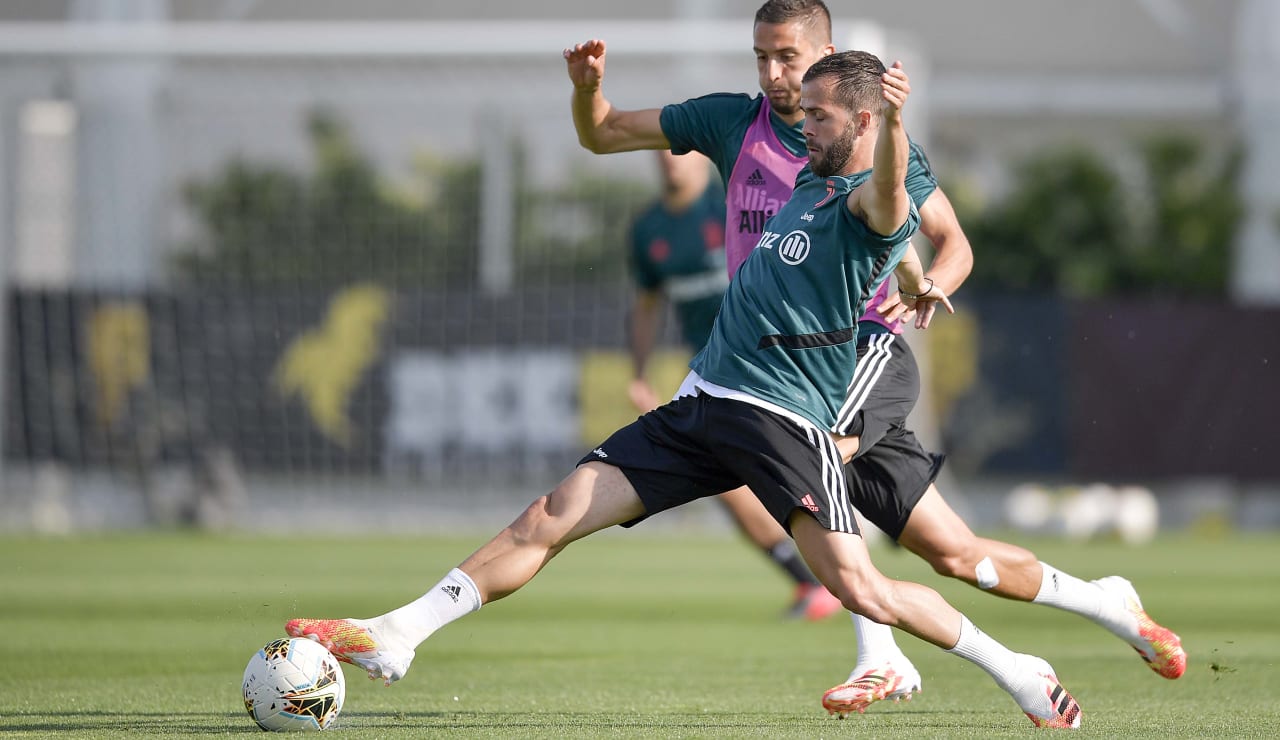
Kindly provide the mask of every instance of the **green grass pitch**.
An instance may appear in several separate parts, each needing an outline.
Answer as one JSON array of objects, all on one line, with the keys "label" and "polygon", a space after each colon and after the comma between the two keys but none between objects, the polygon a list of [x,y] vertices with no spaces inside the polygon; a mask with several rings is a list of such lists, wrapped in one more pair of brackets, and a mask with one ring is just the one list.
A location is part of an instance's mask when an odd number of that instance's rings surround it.
[{"label": "green grass pitch", "polygon": [[[843,616],[818,624],[782,621],[788,588],[763,557],[732,536],[637,532],[609,532],[572,546],[523,591],[447,627],[422,646],[409,677],[388,689],[347,666],[347,701],[334,731],[348,738],[485,737],[555,738],[844,737],[1024,737],[1035,731],[1013,702],[977,668],[904,634],[900,643],[925,676],[925,692],[909,703],[874,706],[867,714],[838,722],[820,710],[820,693],[846,676],[854,655],[853,631]],[[0,737],[260,736],[242,708],[238,685],[247,659],[293,616],[369,616],[413,599],[479,544],[480,538],[270,538],[173,534],[133,534],[56,538],[6,537],[0,541],[0,629],[6,643],[0,679]],[[907,552],[878,548],[872,554],[885,572],[931,584],[982,627],[1013,648],[1045,656],[1084,708],[1083,737],[1275,737],[1280,729],[1280,537],[1242,536],[1217,539],[1166,538],[1141,549],[1114,543],[1036,542],[1040,557],[1084,578],[1119,572],[1134,580],[1152,616],[1181,633],[1190,656],[1188,673],[1175,683],[1156,677],[1130,649],[1083,619],[1045,608],[1004,601],[936,576]]]}]

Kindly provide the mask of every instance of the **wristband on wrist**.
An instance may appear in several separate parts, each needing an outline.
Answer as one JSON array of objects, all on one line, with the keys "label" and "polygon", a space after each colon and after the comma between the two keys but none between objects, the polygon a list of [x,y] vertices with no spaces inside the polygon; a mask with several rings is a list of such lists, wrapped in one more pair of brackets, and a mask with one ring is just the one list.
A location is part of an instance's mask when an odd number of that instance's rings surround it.
[{"label": "wristband on wrist", "polygon": [[898,292],[905,297],[913,299],[917,299],[927,296],[933,289],[935,284],[933,279],[926,276],[922,279],[928,281],[929,285],[927,289],[921,293],[915,294],[907,292],[899,288]]}]

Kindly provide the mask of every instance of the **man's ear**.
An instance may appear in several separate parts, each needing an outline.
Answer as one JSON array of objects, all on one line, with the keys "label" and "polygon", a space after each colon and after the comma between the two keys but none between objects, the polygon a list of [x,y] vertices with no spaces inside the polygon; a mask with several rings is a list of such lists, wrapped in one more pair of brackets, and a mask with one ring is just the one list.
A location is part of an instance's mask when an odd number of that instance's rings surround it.
[{"label": "man's ear", "polygon": [[874,121],[874,116],[872,112],[863,109],[856,112],[856,120],[855,129],[856,135],[860,137],[865,135],[870,131]]}]

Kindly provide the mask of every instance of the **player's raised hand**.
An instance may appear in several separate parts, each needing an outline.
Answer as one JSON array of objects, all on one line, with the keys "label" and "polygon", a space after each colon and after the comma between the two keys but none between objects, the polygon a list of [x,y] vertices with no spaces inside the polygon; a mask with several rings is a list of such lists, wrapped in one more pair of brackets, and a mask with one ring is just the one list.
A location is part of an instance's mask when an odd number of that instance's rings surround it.
[{"label": "player's raised hand", "polygon": [[[887,299],[877,310],[889,320],[897,318],[905,323],[910,321],[914,313],[916,329],[927,329],[939,304],[949,313],[954,314],[955,310],[945,292],[934,284],[933,279],[925,278],[927,289],[920,293],[909,293],[900,288],[896,296],[899,300],[887,310],[884,305],[891,303]],[[924,289],[924,285],[913,289]]]},{"label": "player's raised hand", "polygon": [[899,321],[906,323],[911,321],[915,316],[915,308],[905,305],[896,292],[890,292],[886,297],[874,310],[888,323]]},{"label": "player's raised hand", "polygon": [[902,61],[896,61],[882,76],[881,86],[884,103],[882,109],[885,116],[895,118],[899,116],[910,92],[909,78],[903,69]]},{"label": "player's raised hand", "polygon": [[577,89],[587,91],[597,89],[600,85],[604,75],[605,62],[604,57],[606,52],[604,40],[593,39],[564,50],[563,55],[566,61],[569,78]]},{"label": "player's raised hand", "polygon": [[631,380],[628,389],[628,395],[634,407],[642,414],[653,410],[662,404],[656,392],[646,380],[639,378]]}]

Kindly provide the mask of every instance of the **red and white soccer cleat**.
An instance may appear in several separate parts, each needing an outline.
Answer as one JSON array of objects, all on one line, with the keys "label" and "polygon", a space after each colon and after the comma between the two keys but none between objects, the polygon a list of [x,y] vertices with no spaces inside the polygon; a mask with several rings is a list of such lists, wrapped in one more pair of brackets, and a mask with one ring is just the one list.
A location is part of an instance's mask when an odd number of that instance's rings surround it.
[{"label": "red and white soccer cleat", "polygon": [[1176,679],[1182,676],[1186,668],[1187,657],[1177,634],[1155,622],[1145,611],[1135,589],[1127,579],[1119,576],[1110,576],[1093,581],[1098,587],[1123,599],[1125,609],[1135,618],[1140,641],[1129,641],[1132,646],[1153,671],[1166,679]]},{"label": "red and white soccer cleat", "polygon": [[381,678],[387,686],[404,677],[415,655],[415,651],[399,645],[379,633],[377,620],[339,619],[293,619],[286,623],[285,632],[293,637],[309,638],[321,644],[341,661],[358,666],[366,670],[371,679]]},{"label": "red and white soccer cleat", "polygon": [[867,707],[876,701],[889,700],[897,701],[910,700],[914,693],[921,691],[922,683],[920,676],[912,664],[904,659],[904,661],[890,662],[864,669],[855,668],[846,682],[830,689],[823,695],[822,704],[829,714],[837,714],[842,718],[853,712],[864,713]]}]

